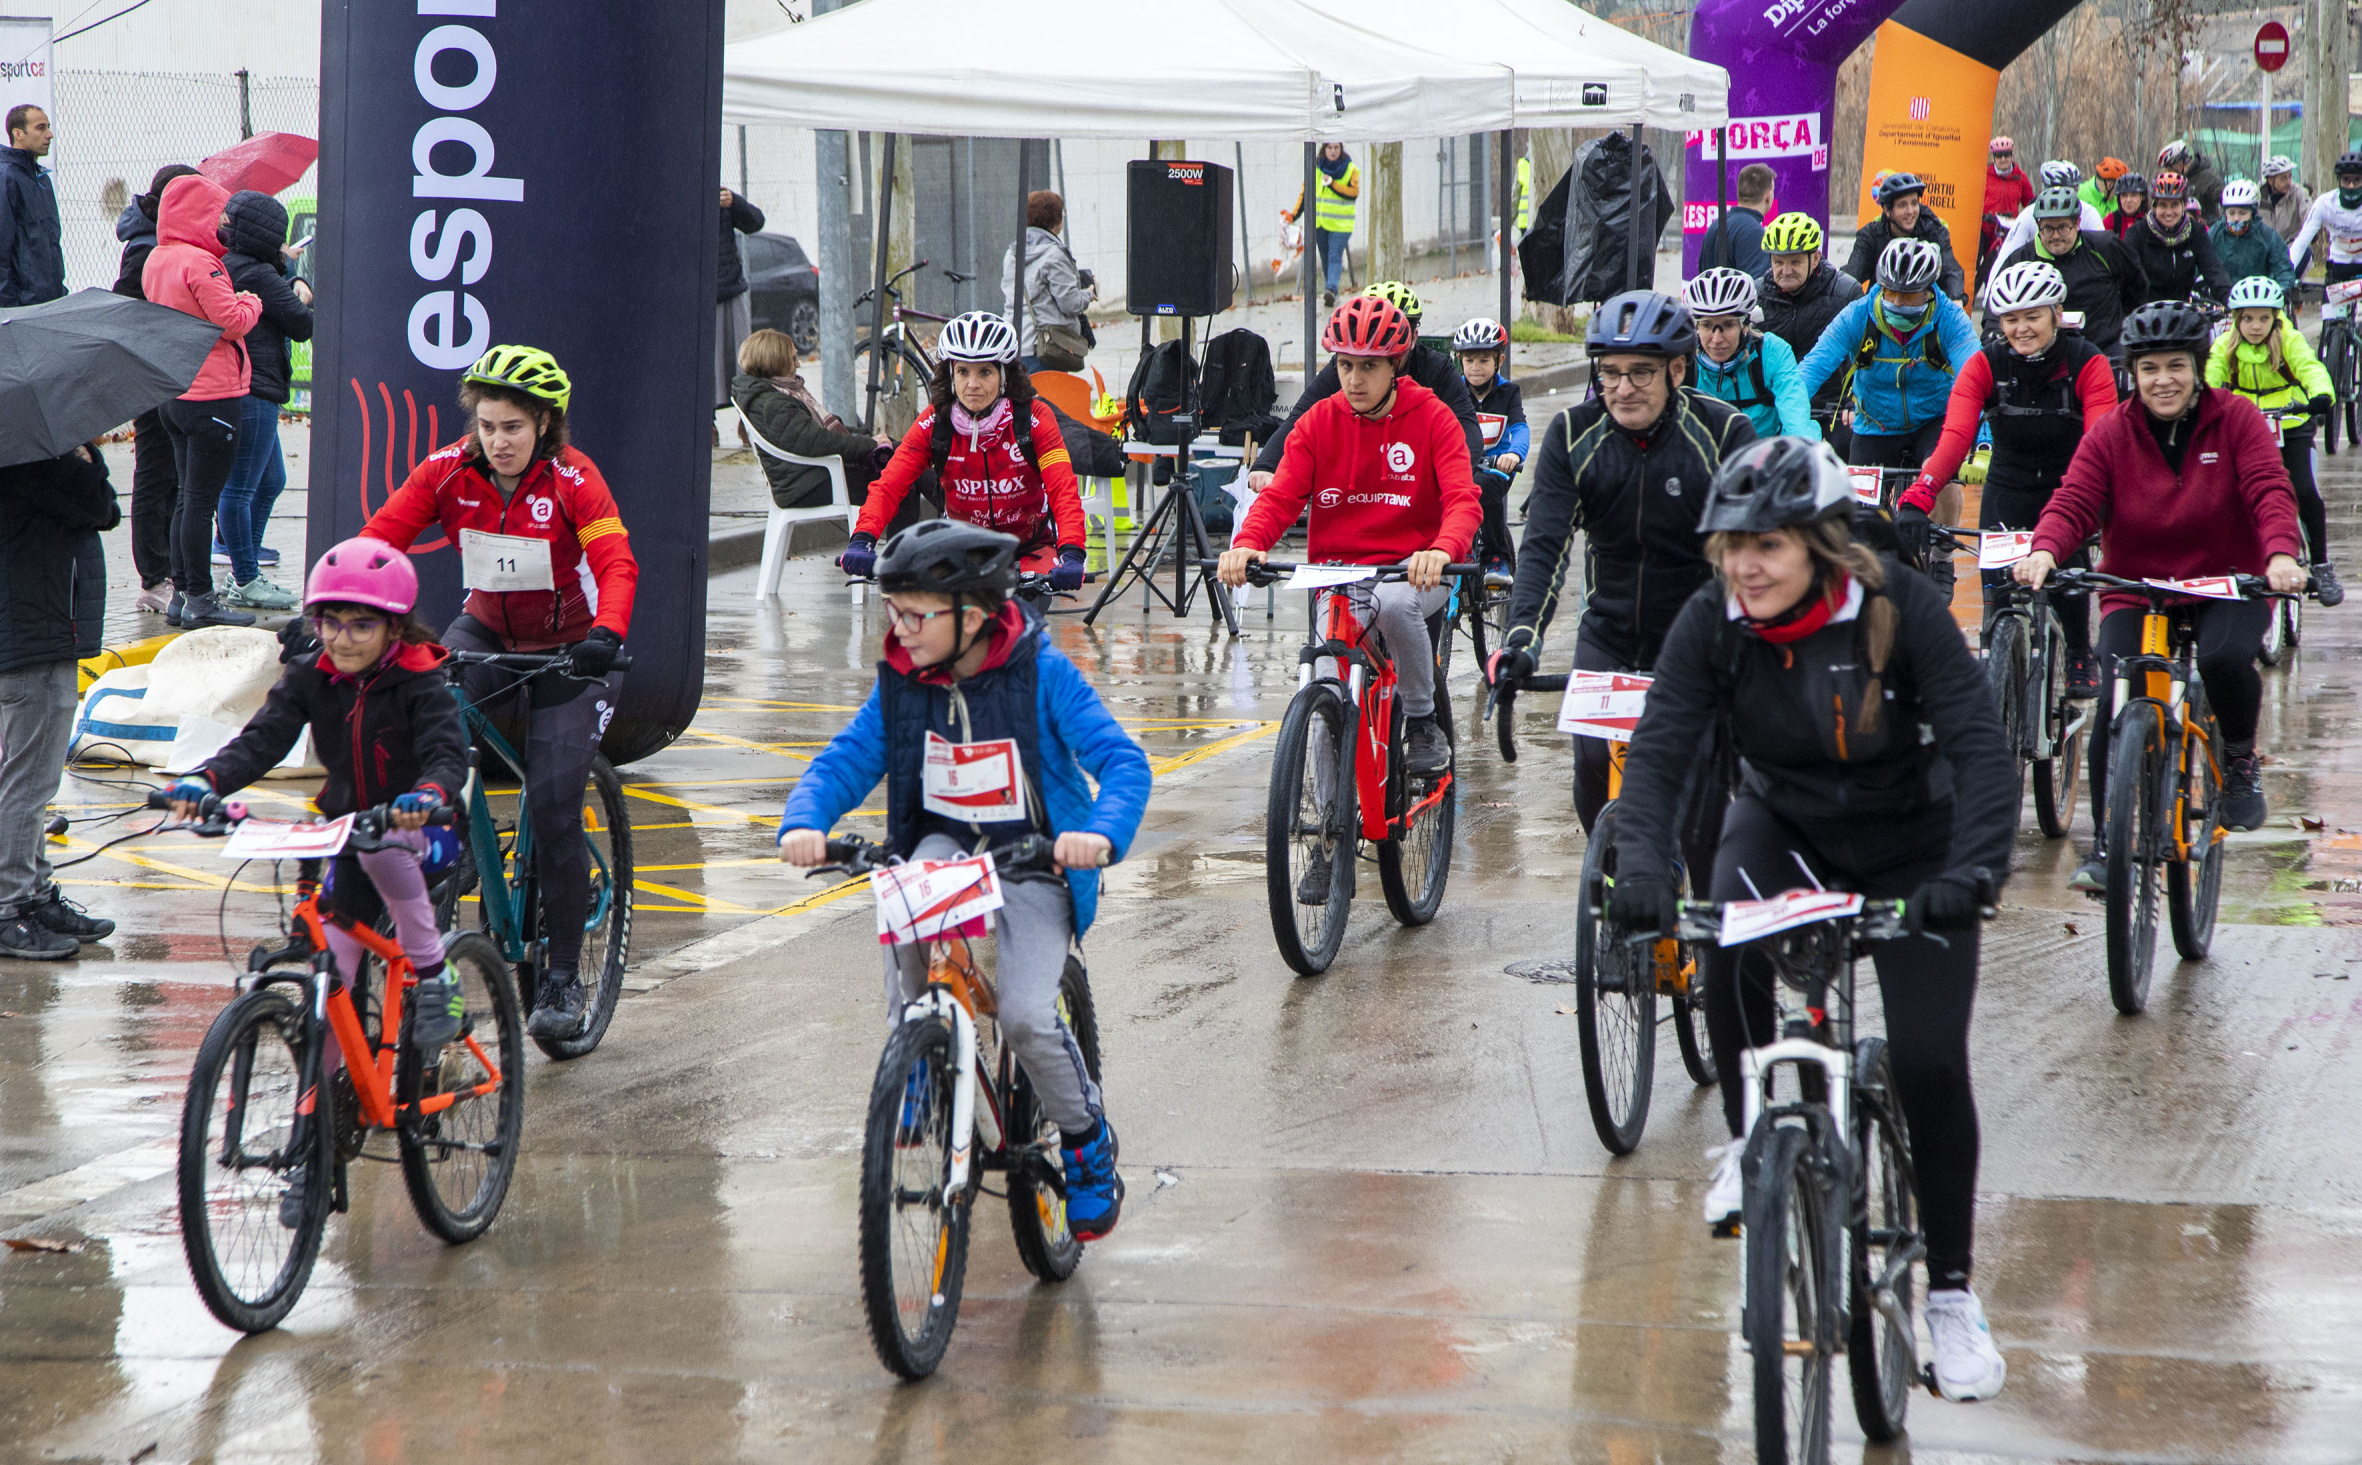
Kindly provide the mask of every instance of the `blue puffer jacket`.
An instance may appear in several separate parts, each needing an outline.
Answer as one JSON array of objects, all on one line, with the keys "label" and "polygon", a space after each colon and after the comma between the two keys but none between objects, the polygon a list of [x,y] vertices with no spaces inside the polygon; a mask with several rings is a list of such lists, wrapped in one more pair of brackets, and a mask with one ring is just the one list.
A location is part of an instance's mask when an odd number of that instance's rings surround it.
[{"label": "blue puffer jacket", "polygon": [[[828,830],[886,778],[889,848],[906,856],[929,826],[920,798],[925,736],[930,730],[954,742],[1015,737],[1026,772],[1039,789],[1052,834],[1089,831],[1113,842],[1112,860],[1122,859],[1137,832],[1150,796],[1151,776],[1146,755],[1113,719],[1075,665],[1043,639],[1040,620],[1012,602],[994,629],[996,644],[983,670],[957,684],[958,708],[952,686],[914,672],[897,644],[890,642],[877,686],[853,719],[813,761],[787,800],[778,834],[795,829]],[[1077,936],[1093,923],[1099,882],[1097,871],[1069,871]],[[998,840],[1020,832],[1016,826],[986,826],[984,833]],[[1100,785],[1095,800],[1085,774]]]},{"label": "blue puffer jacket", "polygon": [[1800,367],[1807,396],[1818,392],[1823,383],[1854,364],[1867,343],[1872,345],[1869,359],[1853,375],[1852,396],[1856,409],[1855,432],[1873,435],[1901,435],[1943,419],[1957,368],[1980,348],[1976,331],[1963,309],[1947,296],[1936,294],[1931,311],[1912,331],[1898,334],[1882,318],[1873,326],[1873,313],[1885,291],[1875,286],[1832,319]]}]

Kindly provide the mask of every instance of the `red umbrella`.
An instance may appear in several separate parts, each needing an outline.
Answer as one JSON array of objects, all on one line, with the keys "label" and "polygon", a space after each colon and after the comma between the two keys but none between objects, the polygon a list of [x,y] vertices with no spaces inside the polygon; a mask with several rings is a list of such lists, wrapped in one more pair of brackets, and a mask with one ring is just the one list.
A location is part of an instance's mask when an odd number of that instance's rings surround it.
[{"label": "red umbrella", "polygon": [[286,132],[262,133],[211,156],[198,165],[200,172],[230,192],[250,190],[275,195],[298,181],[318,158],[317,140]]}]

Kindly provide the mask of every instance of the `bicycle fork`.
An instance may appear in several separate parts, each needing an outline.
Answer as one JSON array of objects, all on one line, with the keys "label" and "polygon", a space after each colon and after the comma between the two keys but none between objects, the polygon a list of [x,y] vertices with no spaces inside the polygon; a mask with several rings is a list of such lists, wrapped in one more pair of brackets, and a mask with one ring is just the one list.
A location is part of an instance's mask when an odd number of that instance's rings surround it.
[{"label": "bicycle fork", "polygon": [[980,1081],[976,1066],[978,1040],[975,1020],[947,988],[938,984],[904,1007],[902,1021],[942,1021],[952,1026],[954,1038],[951,1139],[952,1150],[942,1200],[947,1215],[965,1189],[976,1159],[978,1138],[986,1151],[998,1151],[1002,1142],[1001,1121],[993,1102],[977,1103]]}]

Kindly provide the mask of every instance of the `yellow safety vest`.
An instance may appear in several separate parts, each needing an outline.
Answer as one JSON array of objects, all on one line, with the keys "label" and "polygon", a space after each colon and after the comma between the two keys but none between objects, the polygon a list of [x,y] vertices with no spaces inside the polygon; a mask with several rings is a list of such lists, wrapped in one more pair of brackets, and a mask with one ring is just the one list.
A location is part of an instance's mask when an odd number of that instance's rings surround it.
[{"label": "yellow safety vest", "polygon": [[1521,231],[1531,228],[1532,196],[1532,165],[1530,157],[1520,157],[1517,162],[1516,172],[1518,201],[1515,227]]},{"label": "yellow safety vest", "polygon": [[1358,163],[1349,163],[1345,171],[1339,178],[1332,180],[1324,173],[1319,176],[1316,200],[1316,224],[1320,230],[1348,234],[1353,230],[1356,212],[1357,197],[1337,193],[1338,186],[1349,187],[1359,192],[1360,176]]}]

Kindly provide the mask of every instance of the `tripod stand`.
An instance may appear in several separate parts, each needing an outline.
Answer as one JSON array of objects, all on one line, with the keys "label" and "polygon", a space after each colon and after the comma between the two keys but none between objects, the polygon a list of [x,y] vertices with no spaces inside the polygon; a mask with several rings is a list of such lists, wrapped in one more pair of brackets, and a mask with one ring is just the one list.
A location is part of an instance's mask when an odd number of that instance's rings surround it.
[{"label": "tripod stand", "polygon": [[[1145,595],[1161,601],[1176,617],[1186,617],[1201,583],[1208,595],[1212,612],[1234,637],[1241,632],[1236,610],[1226,588],[1203,565],[1217,554],[1191,491],[1187,441],[1176,447],[1174,470],[1161,501],[1138,529],[1121,560],[1108,576],[1098,598],[1082,618],[1087,626],[1121,595],[1130,580],[1137,579]],[[1155,578],[1169,554],[1174,560],[1174,585],[1168,595]],[[1183,317],[1181,344],[1185,357],[1191,350],[1192,321]],[[1148,317],[1142,317],[1143,357],[1150,348]],[[1192,385],[1186,415],[1194,423],[1197,403]]]}]

